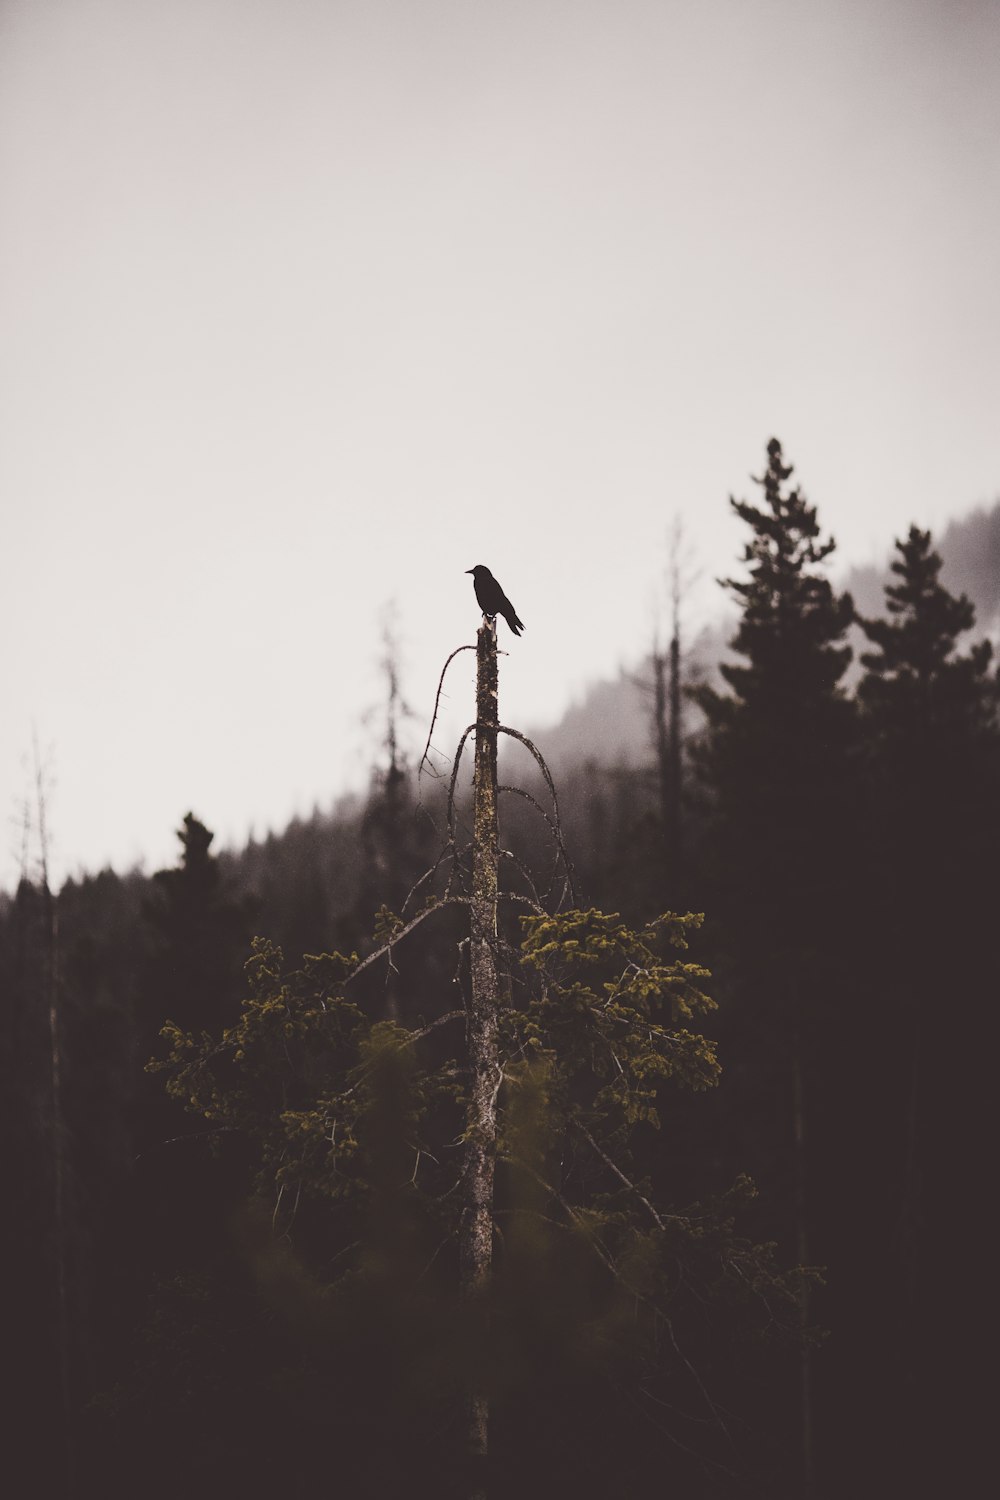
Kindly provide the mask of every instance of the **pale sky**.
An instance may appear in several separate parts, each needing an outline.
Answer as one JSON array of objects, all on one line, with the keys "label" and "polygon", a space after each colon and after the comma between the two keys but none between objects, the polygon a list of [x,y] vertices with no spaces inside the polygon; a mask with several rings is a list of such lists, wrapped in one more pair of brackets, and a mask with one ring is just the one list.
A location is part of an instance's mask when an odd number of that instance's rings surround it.
[{"label": "pale sky", "polygon": [[[553,721],[584,687],[647,649],[672,517],[680,515],[706,581],[691,614],[715,610],[714,575],[732,572],[744,529],[728,515],[727,495],[750,495],[770,435],[778,435],[846,564],[880,558],[912,519],[934,528],[1000,495],[1000,4],[989,0],[0,0],[0,519],[3,541],[0,785],[4,814],[0,885],[17,880],[16,816],[34,733],[50,758],[53,873],[174,861],[176,825],[190,807],[231,844],[362,784],[376,749],[381,613],[394,600],[416,749],[422,744],[441,664],[478,626],[467,568],[484,561],[503,582],[527,628],[502,661],[501,717],[524,728]],[[472,717],[470,655],[450,678],[454,723]]]}]

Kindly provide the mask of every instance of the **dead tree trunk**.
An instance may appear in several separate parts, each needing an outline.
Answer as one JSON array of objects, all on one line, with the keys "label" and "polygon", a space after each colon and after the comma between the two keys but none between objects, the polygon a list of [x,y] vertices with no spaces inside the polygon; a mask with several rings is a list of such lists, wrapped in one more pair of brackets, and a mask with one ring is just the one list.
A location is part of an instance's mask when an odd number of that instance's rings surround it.
[{"label": "dead tree trunk", "polygon": [[678,624],[676,619],[667,657],[655,646],[653,655],[656,743],[661,825],[663,833],[663,861],[666,874],[668,902],[674,900],[681,873],[681,803],[682,781],[681,744],[681,678]]},{"label": "dead tree trunk", "polygon": [[63,1110],[63,1083],[62,1074],[58,924],[58,913],[49,878],[46,771],[35,738],[33,744],[42,905],[44,915],[43,980],[49,1035],[49,1126],[52,1166],[52,1231],[55,1278],[55,1322],[64,1471],[64,1495],[69,1499],[75,1492],[75,1465],[72,1414],[73,1405],[71,1341],[72,1335],[69,1278],[69,1242],[66,1201],[67,1157]]},{"label": "dead tree trunk", "polygon": [[[496,635],[485,619],[477,639],[477,700],[474,791],[473,867],[470,939],[471,996],[468,1013],[468,1053],[471,1078],[464,1182],[464,1204],[460,1237],[460,1269],[462,1290],[472,1309],[476,1344],[482,1350],[487,1330],[487,1299],[492,1261],[494,1176],[496,1152],[497,1095],[499,1089],[497,935],[498,872],[497,761],[498,720]],[[482,1361],[473,1357],[474,1374],[469,1405],[469,1447],[475,1463],[484,1464],[488,1448],[489,1399],[482,1376]]]},{"label": "dead tree trunk", "polygon": [[669,688],[670,722],[668,750],[669,779],[668,824],[668,835],[672,852],[674,883],[679,885],[682,858],[681,839],[682,832],[681,811],[682,777],[681,752],[681,682],[679,625],[675,616],[673,633],[670,646],[670,683]]},{"label": "dead tree trunk", "polygon": [[673,854],[672,827],[671,743],[670,739],[671,729],[668,712],[667,661],[656,641],[653,653],[655,727],[661,827],[663,831],[665,865],[669,871]]},{"label": "dead tree trunk", "polygon": [[666,904],[674,904],[681,881],[683,857],[683,769],[681,723],[682,682],[681,611],[683,600],[692,579],[683,577],[683,530],[678,518],[674,523],[669,540],[668,584],[671,619],[671,634],[668,654],[660,651],[658,631],[653,652],[657,758]]}]

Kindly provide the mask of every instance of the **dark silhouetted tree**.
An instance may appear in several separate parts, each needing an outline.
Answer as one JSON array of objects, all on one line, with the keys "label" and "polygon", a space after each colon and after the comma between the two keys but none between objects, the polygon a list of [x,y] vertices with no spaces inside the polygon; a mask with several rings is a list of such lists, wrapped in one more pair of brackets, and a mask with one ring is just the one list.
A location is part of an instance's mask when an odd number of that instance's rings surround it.
[{"label": "dark silhouetted tree", "polygon": [[984,1025],[1000,983],[995,941],[997,851],[1000,846],[1000,743],[997,681],[988,640],[960,647],[976,620],[969,598],[953,596],[941,583],[941,558],[932,548],[930,533],[913,526],[898,544],[883,618],[860,621],[874,648],[861,657],[866,670],[858,689],[866,731],[870,862],[866,891],[872,942],[863,967],[876,981],[871,1021],[887,1062],[875,1093],[873,1141],[887,1213],[882,1251],[890,1297],[880,1297],[879,1317],[888,1334],[882,1369],[888,1372],[886,1418],[909,1467],[899,1482],[920,1483],[934,1471],[942,1483],[968,1442],[962,1435],[975,1379],[966,1362],[965,1330],[981,1313],[964,1289],[975,1282],[976,1247],[989,1233],[982,1204],[982,1180],[991,1168],[979,1143],[989,1129],[987,1102],[995,1083],[970,1037]]},{"label": "dark silhouetted tree", "polygon": [[[826,1049],[834,1031],[835,965],[830,956],[848,899],[845,832],[849,793],[845,775],[855,716],[840,684],[852,654],[845,638],[854,613],[850,596],[837,596],[822,568],[835,544],[822,538],[816,511],[796,485],[777,438],[768,443],[761,504],[731,499],[733,510],[752,530],[743,555],[748,577],[724,582],[743,610],[732,648],[742,660],[721,666],[729,694],[705,686],[696,694],[708,722],[696,759],[711,796],[709,898],[719,917],[733,1008],[728,1041],[739,1060],[742,1100],[730,1118],[742,1141],[751,1140],[751,1170],[792,1209],[797,1258],[804,1263],[816,1252],[814,1205],[823,1188],[812,1164],[820,1147],[809,1126],[824,1114],[823,1085],[832,1064]],[[811,1493],[813,1461],[811,1374],[806,1361],[800,1386],[804,1492]]]},{"label": "dark silhouetted tree", "polygon": [[153,878],[153,892],[145,911],[153,936],[153,949],[144,1002],[157,1030],[168,1018],[188,1027],[214,1029],[235,1017],[242,986],[242,961],[249,938],[249,912],[246,905],[229,894],[224,885],[219,865],[210,851],[215,835],[189,811],[177,836],[182,846],[179,866],[159,871]]},{"label": "dark silhouetted tree", "polygon": [[860,657],[866,672],[857,693],[866,710],[869,725],[884,746],[891,747],[894,754],[930,775],[958,753],[964,756],[977,744],[993,739],[997,725],[996,678],[991,672],[993,648],[989,641],[976,642],[963,654],[958,651],[959,639],[973,629],[976,611],[967,596],[954,597],[940,582],[942,559],[932,548],[930,532],[911,526],[907,538],[896,543],[897,554],[890,568],[896,580],[885,587],[887,617],[861,620],[865,633],[876,648]]}]

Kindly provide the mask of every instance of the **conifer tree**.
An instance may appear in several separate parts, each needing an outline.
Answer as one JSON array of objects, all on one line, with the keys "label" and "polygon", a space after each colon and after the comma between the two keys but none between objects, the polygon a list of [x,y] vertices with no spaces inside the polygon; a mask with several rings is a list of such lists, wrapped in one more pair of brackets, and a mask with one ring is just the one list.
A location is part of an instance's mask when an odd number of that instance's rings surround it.
[{"label": "conifer tree", "polygon": [[242,958],[248,939],[249,913],[245,905],[226,891],[219,866],[210,849],[215,835],[190,811],[177,835],[182,845],[180,863],[176,868],[160,870],[154,877],[155,895],[144,910],[154,934],[153,960],[146,988],[146,1001],[157,1029],[168,1019],[197,1027],[217,1025],[234,1017],[241,985]]},{"label": "conifer tree", "polygon": [[180,1136],[194,1136],[198,1128],[193,1121],[178,1120],[155,1080],[140,1071],[157,1046],[160,1030],[166,1022],[188,1027],[200,1036],[221,1028],[238,1016],[249,921],[248,902],[231,894],[211,848],[215,835],[190,811],[177,832],[182,847],[178,865],[153,875],[151,896],[142,904],[151,939],[138,977],[131,1049],[138,1073],[129,1107],[135,1161],[128,1186],[128,1234],[114,1250],[123,1287],[136,1302],[145,1294],[141,1282],[154,1266],[191,1253],[191,1240],[205,1245],[222,1235],[226,1206],[218,1163],[204,1155],[183,1157],[175,1143]]},{"label": "conifer tree", "polygon": [[839,870],[832,856],[843,821],[845,800],[844,767],[853,732],[853,708],[839,684],[852,656],[845,637],[854,613],[849,595],[837,596],[821,568],[836,544],[822,539],[816,508],[809,505],[798,486],[785,487],[794,470],[784,462],[779,441],[768,443],[768,467],[758,482],[764,493],[761,507],[733,498],[730,505],[754,533],[743,549],[749,577],[723,581],[743,609],[731,650],[744,659],[721,666],[730,694],[704,687],[695,695],[708,720],[696,761],[714,801],[714,884],[723,919],[731,927],[744,953],[769,955],[774,941],[768,918],[781,912],[785,943],[802,951],[820,946],[830,915],[822,903],[834,898]]},{"label": "conifer tree", "polygon": [[959,642],[975,625],[974,608],[966,596],[954,597],[940,581],[941,557],[932,550],[930,533],[912,526],[906,539],[898,542],[892,571],[897,581],[886,587],[887,617],[860,621],[874,648],[861,656],[866,671],[857,689],[865,720],[872,826],[878,867],[893,874],[880,882],[873,898],[897,950],[895,965],[904,964],[919,930],[918,970],[927,975],[927,952],[936,950],[945,919],[968,940],[974,940],[972,913],[978,923],[983,868],[992,859],[1000,722],[1000,678],[993,667],[993,646],[985,638],[963,651]]},{"label": "conifer tree", "polygon": [[[740,1062],[741,1102],[730,1109],[744,1148],[750,1143],[752,1171],[783,1198],[790,1213],[786,1227],[801,1263],[815,1254],[813,1202],[822,1197],[822,1185],[809,1168],[817,1147],[809,1116],[825,1119],[819,1092],[829,1067],[827,1047],[833,1031],[835,934],[847,900],[846,846],[847,768],[854,715],[840,684],[852,654],[845,637],[854,613],[849,595],[837,596],[822,568],[836,544],[822,537],[816,511],[795,484],[778,439],[770,439],[766,472],[756,482],[763,492],[761,505],[732,498],[732,509],[752,530],[743,554],[748,577],[723,581],[743,609],[732,649],[741,660],[721,667],[729,694],[706,688],[696,694],[708,723],[695,757],[713,804],[709,836],[709,900],[720,916],[734,1006],[728,1044]],[[800,1390],[803,1491],[810,1492],[813,1442],[809,1368],[804,1365]]]},{"label": "conifer tree", "polygon": [[896,541],[898,555],[890,568],[899,581],[886,587],[887,618],[862,620],[863,630],[877,648],[860,657],[867,670],[858,693],[877,735],[927,762],[928,756],[953,753],[961,736],[963,752],[996,729],[997,697],[995,679],[991,679],[992,645],[987,639],[977,643],[965,654],[956,654],[960,637],[974,628],[975,611],[967,596],[954,597],[940,582],[941,557],[931,549],[931,534],[913,525],[904,541]]},{"label": "conifer tree", "polygon": [[874,1133],[887,1216],[884,1258],[891,1295],[880,1299],[880,1319],[889,1332],[884,1367],[896,1399],[885,1407],[897,1450],[911,1454],[913,1484],[926,1478],[934,1465],[949,1474],[961,1441],[955,1425],[970,1394],[965,1330],[980,1315],[977,1303],[964,1304],[977,1246],[987,1238],[980,1183],[991,1167],[979,1145],[990,1127],[985,1114],[995,1080],[968,1036],[980,1029],[996,995],[1000,971],[995,955],[996,853],[1000,843],[1000,736],[997,723],[998,687],[989,640],[961,650],[961,640],[976,624],[971,601],[951,594],[940,580],[942,563],[927,532],[912,525],[891,566],[895,581],[886,587],[887,617],[860,621],[874,648],[861,656],[866,672],[857,689],[865,720],[872,880],[867,893],[873,941],[864,966],[876,980],[871,1020],[889,1063],[879,1080]]}]

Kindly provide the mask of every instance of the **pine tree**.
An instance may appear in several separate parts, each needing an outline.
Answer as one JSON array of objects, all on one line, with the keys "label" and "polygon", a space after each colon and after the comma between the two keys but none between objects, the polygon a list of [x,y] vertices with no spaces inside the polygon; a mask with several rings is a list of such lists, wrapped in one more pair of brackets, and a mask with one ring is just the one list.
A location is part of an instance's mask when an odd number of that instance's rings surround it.
[{"label": "pine tree", "polygon": [[[731,1120],[752,1173],[788,1205],[787,1229],[804,1264],[823,1242],[815,1211],[825,1187],[814,1166],[829,1113],[825,1101],[836,1022],[838,928],[845,922],[849,896],[846,837],[853,710],[840,685],[852,654],[845,637],[854,613],[849,595],[837,596],[821,568],[834,550],[834,540],[822,538],[816,511],[796,485],[777,438],[768,443],[760,506],[732,498],[731,506],[753,532],[742,553],[749,577],[723,581],[743,609],[732,649],[742,660],[721,667],[729,694],[706,688],[696,694],[708,723],[695,759],[713,805],[708,835],[710,904],[720,915],[732,1003],[727,1046],[739,1060],[738,1093],[730,1096]],[[805,1364],[800,1387],[803,1490],[809,1494],[813,1461],[811,1371]]]},{"label": "pine tree", "polygon": [[879,1317],[889,1334],[885,1365],[896,1401],[885,1405],[896,1451],[911,1454],[912,1481],[924,1480],[936,1464],[942,1480],[969,1444],[959,1431],[972,1392],[966,1330],[981,1316],[977,1293],[965,1306],[978,1247],[989,1238],[981,1192],[982,1179],[993,1169],[978,1145],[988,1132],[987,1105],[995,1080],[971,1039],[985,1023],[1000,984],[1000,968],[995,955],[996,857],[1000,842],[1000,742],[997,687],[989,640],[961,650],[961,640],[976,624],[972,604],[945,589],[929,532],[913,526],[898,546],[886,595],[887,617],[860,622],[875,648],[861,656],[866,672],[857,691],[865,716],[869,797],[872,945],[864,966],[877,980],[870,1019],[890,1064],[879,1079],[875,1116],[881,1192],[888,1209],[882,1253],[892,1296],[880,1299]]},{"label": "pine tree", "polygon": [[178,1120],[155,1080],[141,1071],[158,1045],[159,1030],[169,1021],[203,1036],[233,1021],[239,1013],[249,921],[248,902],[231,894],[211,849],[214,834],[190,811],[177,833],[182,848],[178,866],[155,873],[143,913],[151,940],[138,977],[132,1046],[136,1090],[129,1104],[134,1162],[124,1199],[126,1226],[112,1252],[125,1306],[136,1307],[149,1292],[149,1277],[166,1264],[182,1262],[224,1237],[227,1202],[220,1162],[181,1143],[181,1137],[197,1139],[200,1127],[194,1121]]},{"label": "pine tree", "polygon": [[854,614],[849,595],[837,596],[821,567],[834,549],[833,539],[822,540],[816,509],[808,504],[799,487],[784,488],[794,469],[784,462],[779,441],[768,443],[768,468],[757,482],[765,493],[762,507],[733,499],[730,505],[754,532],[743,553],[750,577],[722,583],[742,605],[742,616],[731,649],[745,661],[725,663],[721,669],[730,694],[703,687],[696,696],[707,717],[707,730],[699,748],[698,765],[715,801],[715,878],[726,919],[738,923],[742,945],[770,949],[771,937],[760,930],[761,915],[781,910],[790,920],[782,924],[798,947],[807,948],[819,939],[827,919],[817,898],[833,894],[830,842],[843,816],[843,762],[852,738],[853,709],[839,685],[852,655],[845,636]]},{"label": "pine tree", "polygon": [[923,759],[929,750],[947,754],[958,736],[980,738],[996,728],[997,696],[990,670],[994,649],[987,639],[976,644],[964,655],[956,654],[959,638],[974,628],[975,611],[967,596],[954,597],[940,582],[941,557],[931,549],[931,534],[913,525],[905,540],[896,542],[899,555],[890,566],[899,581],[886,587],[888,618],[863,620],[864,631],[878,649],[860,657],[868,673],[859,686],[859,696],[877,733],[901,746],[918,747]]},{"label": "pine tree", "polygon": [[146,987],[146,1002],[157,1030],[167,1018],[194,1027],[213,1027],[235,1016],[242,979],[242,959],[249,937],[249,913],[246,905],[226,892],[219,865],[210,850],[215,835],[189,811],[177,835],[182,845],[180,863],[176,868],[161,870],[153,877],[155,894],[144,909],[154,935],[153,959]]},{"label": "pine tree", "polygon": [[992,823],[1000,732],[1000,677],[993,669],[993,647],[987,639],[960,651],[960,640],[975,627],[974,608],[966,596],[954,597],[940,581],[941,557],[932,550],[930,533],[912,526],[905,541],[899,541],[892,571],[897,581],[886,587],[887,617],[860,621],[875,649],[861,656],[866,673],[857,687],[867,733],[871,813],[879,865],[893,874],[878,883],[877,901],[891,938],[901,947],[919,931],[921,951],[933,948],[944,917],[971,937],[969,915],[975,910],[978,923],[982,871],[995,852]]}]

